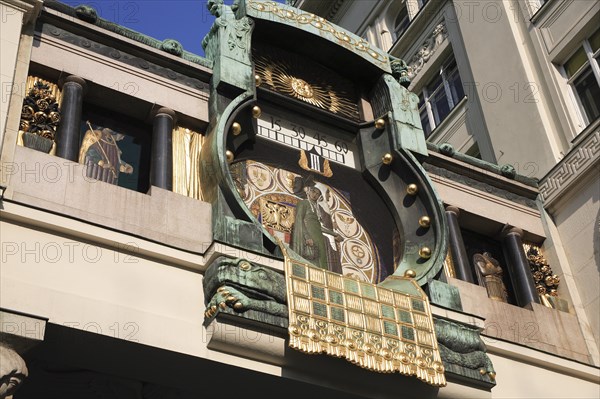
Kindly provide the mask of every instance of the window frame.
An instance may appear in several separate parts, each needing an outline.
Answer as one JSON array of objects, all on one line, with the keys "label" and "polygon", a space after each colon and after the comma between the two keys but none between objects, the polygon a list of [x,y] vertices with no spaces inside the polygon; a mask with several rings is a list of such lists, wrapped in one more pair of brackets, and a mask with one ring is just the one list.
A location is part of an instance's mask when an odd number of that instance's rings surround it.
[{"label": "window frame", "polygon": [[[393,41],[397,41],[406,31],[410,25],[412,20],[408,9],[406,1],[400,5],[400,8],[394,19],[393,34]],[[398,22],[399,16],[404,15],[399,24]],[[402,26],[402,30],[398,29]]]},{"label": "window frame", "polygon": [[[419,98],[424,103],[419,106],[419,114],[426,110],[428,121],[430,128],[430,132],[425,132],[426,138],[432,135],[434,130],[447,118],[466,95],[463,87],[461,87],[463,93],[462,97],[455,99],[453,95],[453,88],[448,77],[456,73],[462,86],[462,81],[456,60],[452,53],[438,68],[439,72],[422,87]],[[439,118],[439,122],[436,122],[436,118],[437,108],[435,113],[433,107],[431,99],[435,99],[435,96],[439,94],[442,89],[445,95],[449,110],[443,118]],[[441,76],[441,83],[430,92],[429,86],[436,81]]]},{"label": "window frame", "polygon": [[[588,126],[596,120],[590,120],[580,98],[574,83],[578,79],[590,69],[595,78],[598,85],[600,88],[600,47],[594,52],[591,46],[589,39],[596,34],[600,34],[600,30],[598,30],[581,42],[561,66],[561,72],[569,87],[569,94],[573,103],[576,104],[575,110],[580,123],[582,123],[584,128]],[[587,59],[580,67],[579,69],[569,76],[567,72],[566,65],[582,47]]]}]

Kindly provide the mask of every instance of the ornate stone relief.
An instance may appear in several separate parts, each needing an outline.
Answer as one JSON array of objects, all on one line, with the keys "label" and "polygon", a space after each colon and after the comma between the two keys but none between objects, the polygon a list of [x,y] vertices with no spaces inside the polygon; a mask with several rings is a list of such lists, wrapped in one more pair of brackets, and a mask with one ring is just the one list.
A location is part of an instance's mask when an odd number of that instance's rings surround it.
[{"label": "ornate stone relief", "polygon": [[600,130],[596,130],[590,134],[566,155],[556,167],[551,170],[542,180],[539,187],[540,194],[543,201],[546,206],[556,199],[562,192],[562,191],[573,183],[588,170],[600,160]]},{"label": "ornate stone relief", "polygon": [[[147,71],[160,76],[177,82],[192,88],[208,91],[208,84],[197,79],[189,77],[183,74],[147,61],[146,60],[86,38],[72,33],[52,25],[45,23],[42,29],[43,34],[49,34],[75,46],[83,48],[94,53],[102,55],[117,60],[122,63],[144,71]],[[139,89],[135,83],[124,83],[119,89],[126,94],[135,95]]]},{"label": "ornate stone relief", "polygon": [[416,53],[410,60],[408,64],[408,77],[412,79],[421,71],[426,63],[430,60],[432,56],[446,39],[448,35],[445,23],[442,22],[436,26],[429,37],[424,41],[422,45]]},{"label": "ornate stone relief", "polygon": [[12,349],[0,343],[0,398],[5,398],[11,396],[17,389],[23,381],[28,375],[28,370],[24,360],[19,355],[19,354]]},{"label": "ornate stone relief", "polygon": [[483,182],[478,181],[472,178],[426,163],[422,166],[429,172],[439,176],[471,187],[479,190],[514,202],[533,209],[537,209],[537,203],[533,200],[503,189],[492,186]]},{"label": "ornate stone relief", "polygon": [[286,303],[286,292],[284,276],[273,270],[247,261],[243,259],[231,259],[224,257],[219,257],[208,268],[203,282],[206,306],[205,317],[205,323],[209,324],[218,313],[236,314],[248,319],[267,323],[285,328],[288,324],[287,318],[288,314]]},{"label": "ornate stone relief", "polygon": [[495,384],[495,380],[496,374],[492,363],[486,352],[486,347],[477,328],[446,320],[434,317],[435,331],[441,356],[446,371],[460,375],[469,378],[493,384]]}]

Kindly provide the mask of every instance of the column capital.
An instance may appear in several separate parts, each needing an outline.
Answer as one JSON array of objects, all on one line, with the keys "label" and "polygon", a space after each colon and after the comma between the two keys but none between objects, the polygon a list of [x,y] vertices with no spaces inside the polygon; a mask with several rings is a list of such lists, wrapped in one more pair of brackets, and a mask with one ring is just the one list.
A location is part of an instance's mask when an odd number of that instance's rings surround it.
[{"label": "column capital", "polygon": [[505,237],[509,235],[515,235],[522,239],[524,233],[522,229],[509,225],[505,225],[503,229],[502,230],[502,236]]},{"label": "column capital", "polygon": [[451,205],[449,205],[445,207],[446,212],[450,212],[455,214],[458,217],[460,214],[460,210],[458,207]]},{"label": "column capital", "polygon": [[173,120],[174,124],[176,119],[176,115],[175,111],[167,107],[160,107],[155,113],[153,117],[155,118],[159,116],[165,115],[170,117]]},{"label": "column capital", "polygon": [[68,77],[64,78],[64,80],[59,81],[59,86],[62,90],[66,83],[75,83],[81,86],[84,91],[87,89],[87,85],[86,80],[76,75],[69,75]]}]

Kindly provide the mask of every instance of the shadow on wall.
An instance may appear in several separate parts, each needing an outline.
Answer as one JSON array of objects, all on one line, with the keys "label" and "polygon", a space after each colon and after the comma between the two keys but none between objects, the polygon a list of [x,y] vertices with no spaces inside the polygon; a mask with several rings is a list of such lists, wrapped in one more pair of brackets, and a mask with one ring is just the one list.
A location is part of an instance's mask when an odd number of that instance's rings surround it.
[{"label": "shadow on wall", "polygon": [[593,243],[595,243],[594,246],[594,256],[596,265],[599,273],[600,273],[600,245],[595,245],[599,243],[600,243],[600,208],[599,210],[596,219],[594,231]]}]

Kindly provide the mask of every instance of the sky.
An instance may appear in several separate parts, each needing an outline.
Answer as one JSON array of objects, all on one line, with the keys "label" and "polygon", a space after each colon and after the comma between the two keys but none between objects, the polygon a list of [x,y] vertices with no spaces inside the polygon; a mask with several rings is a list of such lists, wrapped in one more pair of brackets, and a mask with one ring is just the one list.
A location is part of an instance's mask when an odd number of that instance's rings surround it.
[{"label": "sky", "polygon": [[[204,55],[201,45],[202,40],[215,20],[206,7],[207,0],[84,0],[77,1],[71,0],[62,0],[62,2],[74,7],[81,4],[86,4],[94,7],[100,17],[127,27],[138,32],[142,33],[160,40],[169,39],[174,39],[180,42],[185,50],[200,55]],[[225,4],[231,4],[232,0],[225,0]],[[275,0],[282,3],[284,0]]]}]

